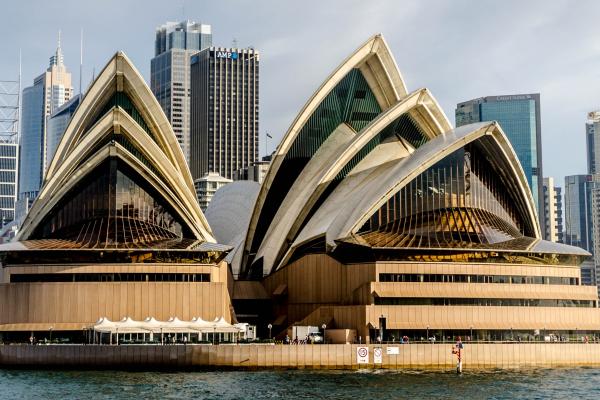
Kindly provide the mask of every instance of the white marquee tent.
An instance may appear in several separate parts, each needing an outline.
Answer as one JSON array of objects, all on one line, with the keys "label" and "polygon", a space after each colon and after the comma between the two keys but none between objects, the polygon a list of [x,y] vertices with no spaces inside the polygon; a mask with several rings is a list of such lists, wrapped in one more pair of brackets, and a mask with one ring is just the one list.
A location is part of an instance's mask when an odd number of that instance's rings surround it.
[{"label": "white marquee tent", "polygon": [[110,334],[112,339],[112,335],[116,333],[118,342],[118,335],[125,334],[142,334],[145,339],[147,333],[152,341],[155,334],[160,334],[162,339],[162,335],[181,334],[188,334],[188,339],[190,334],[198,334],[198,338],[202,338],[202,334],[236,334],[238,335],[244,333],[244,328],[229,324],[223,317],[217,318],[213,321],[206,321],[198,317],[194,318],[190,321],[183,321],[176,317],[172,317],[167,321],[159,321],[152,317],[149,317],[142,321],[137,321],[127,317],[119,321],[112,321],[105,317],[99,319],[93,327],[94,332],[102,334]]}]

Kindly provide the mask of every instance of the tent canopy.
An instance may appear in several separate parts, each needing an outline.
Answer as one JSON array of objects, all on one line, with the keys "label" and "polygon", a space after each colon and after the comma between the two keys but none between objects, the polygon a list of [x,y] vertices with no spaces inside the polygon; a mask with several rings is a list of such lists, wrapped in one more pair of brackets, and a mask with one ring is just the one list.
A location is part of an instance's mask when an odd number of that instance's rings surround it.
[{"label": "tent canopy", "polygon": [[95,332],[106,333],[184,333],[241,333],[243,329],[230,324],[222,317],[217,318],[213,321],[206,321],[198,317],[194,318],[190,321],[183,321],[176,317],[172,317],[167,321],[159,321],[152,317],[149,317],[142,321],[138,321],[134,320],[129,317],[124,318],[120,321],[110,321],[108,318],[104,317],[99,319],[93,328]]}]

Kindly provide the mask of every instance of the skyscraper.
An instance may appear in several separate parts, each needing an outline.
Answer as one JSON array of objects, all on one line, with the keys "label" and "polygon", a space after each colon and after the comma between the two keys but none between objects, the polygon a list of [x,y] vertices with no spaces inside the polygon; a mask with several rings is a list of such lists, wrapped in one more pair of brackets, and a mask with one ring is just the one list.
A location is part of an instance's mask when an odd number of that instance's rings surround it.
[{"label": "skyscraper", "polygon": [[[590,208],[587,212],[586,218],[589,220],[592,227],[592,241],[596,274],[596,278],[600,272],[600,111],[593,111],[588,113],[588,120],[586,123],[586,148],[588,172],[591,181],[590,186]],[[599,293],[600,295],[600,281],[598,284]]]},{"label": "skyscraper", "polygon": [[519,94],[517,95],[488,96],[459,103],[455,111],[457,127],[476,122],[491,121],[498,121],[511,143],[523,168],[533,195],[542,229],[544,232],[544,200],[543,185],[541,128],[540,105],[540,94]]},{"label": "skyscraper", "polygon": [[190,21],[178,22],[168,22],[156,29],[155,50],[155,56],[151,61],[151,89],[170,122],[186,158],[189,164],[190,128],[190,56],[212,45],[211,26]]},{"label": "skyscraper", "polygon": [[545,210],[544,219],[545,235],[546,239],[555,242],[562,242],[562,233],[563,229],[562,222],[562,207],[561,188],[554,185],[554,179],[551,177],[543,178],[544,208]]},{"label": "skyscraper", "polygon": [[47,139],[45,164],[46,170],[53,157],[59,142],[72,116],[79,105],[82,95],[77,95],[53,112],[47,119],[47,132],[46,137]]},{"label": "skyscraper", "polygon": [[192,92],[191,107],[192,111],[191,124],[191,146],[190,169],[195,180],[210,172],[215,172],[224,177],[232,180],[234,172],[257,161],[259,156],[259,52],[251,48],[245,49],[212,47],[204,50],[191,58],[191,82]]},{"label": "skyscraper", "polygon": [[[18,143],[19,125],[21,95],[20,80],[20,75],[18,80],[4,80],[0,81],[0,218],[2,223],[1,228],[7,223],[14,219],[16,198],[17,194],[19,145]],[[0,242],[6,237],[5,229],[0,229]]]},{"label": "skyscraper", "polygon": [[582,248],[593,253],[593,229],[591,217],[591,213],[592,191],[593,183],[591,175],[573,175],[565,177],[565,188],[564,192],[565,212],[564,220],[565,222],[564,243]]},{"label": "skyscraper", "polygon": [[65,67],[60,42],[60,32],[56,53],[51,57],[48,69],[34,80],[34,85],[23,90],[22,107],[22,124],[20,140],[21,152],[19,180],[19,198],[27,197],[31,200],[37,196],[46,170],[47,123],[47,117],[65,103],[71,99],[73,92],[71,81],[71,75]]},{"label": "skyscraper", "polygon": [[588,171],[589,174],[595,174],[600,172],[600,111],[588,112],[588,120],[586,123],[586,147]]},{"label": "skyscraper", "polygon": [[557,234],[558,238],[557,242],[564,243],[564,216],[563,197],[562,188],[558,186],[554,186],[555,197],[555,201],[557,213],[557,217],[556,221],[557,225]]}]

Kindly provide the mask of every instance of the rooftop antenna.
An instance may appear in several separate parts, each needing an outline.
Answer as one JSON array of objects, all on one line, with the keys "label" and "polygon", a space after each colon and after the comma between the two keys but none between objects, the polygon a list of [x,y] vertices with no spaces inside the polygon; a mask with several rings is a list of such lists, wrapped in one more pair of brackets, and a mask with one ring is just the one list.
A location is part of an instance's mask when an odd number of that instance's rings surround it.
[{"label": "rooftop antenna", "polygon": [[235,38],[233,38],[232,43],[232,47],[234,48],[238,48],[238,40]]},{"label": "rooftop antenna", "polygon": [[81,96],[82,92],[82,85],[83,65],[83,28],[81,28],[80,33],[80,60],[79,89],[79,93]]}]

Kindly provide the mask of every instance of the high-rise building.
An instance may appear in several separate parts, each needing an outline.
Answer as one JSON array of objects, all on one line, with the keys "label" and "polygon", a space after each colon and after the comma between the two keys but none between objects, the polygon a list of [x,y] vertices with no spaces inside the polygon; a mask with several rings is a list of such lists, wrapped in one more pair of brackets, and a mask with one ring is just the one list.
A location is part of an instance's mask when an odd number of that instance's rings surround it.
[{"label": "high-rise building", "polygon": [[600,173],[600,111],[593,111],[588,113],[588,120],[586,123],[586,141],[588,173],[593,174]]},{"label": "high-rise building", "polygon": [[561,188],[554,185],[554,179],[551,177],[547,177],[543,179],[544,208],[545,212],[544,219],[545,236],[547,240],[554,242],[562,242],[562,207]]},{"label": "high-rise building", "polygon": [[246,49],[211,47],[191,57],[191,83],[192,91],[191,106],[192,110],[191,121],[191,146],[190,169],[195,180],[210,172],[215,172],[224,177],[232,179],[234,172],[257,161],[259,156],[259,52],[251,48]]},{"label": "high-rise building", "polygon": [[[596,278],[600,272],[600,111],[593,111],[588,113],[588,120],[586,123],[586,146],[588,173],[591,181],[590,186],[590,208],[586,217],[589,220],[592,227],[592,241],[595,267],[596,269]],[[600,294],[600,284],[598,288]]]},{"label": "high-rise building", "polygon": [[457,127],[476,122],[493,121],[498,121],[515,151],[526,176],[533,195],[542,229],[544,232],[544,202],[543,185],[541,128],[540,105],[540,94],[519,94],[516,95],[488,96],[459,103],[455,111]]},{"label": "high-rise building", "polygon": [[185,156],[189,164],[190,128],[190,56],[212,45],[211,26],[190,21],[168,22],[156,29],[155,50],[155,56],[151,61],[151,89],[171,124]]},{"label": "high-rise building", "polygon": [[565,224],[564,239],[564,243],[582,248],[593,253],[593,229],[591,217],[592,215],[591,209],[593,180],[591,175],[573,175],[565,177],[564,202],[565,206],[564,219]]},{"label": "high-rise building", "polygon": [[16,196],[17,196],[19,144],[18,143],[20,108],[21,91],[20,88],[20,76],[18,80],[4,80],[0,81],[0,217],[1,221],[0,230],[0,242],[7,238],[5,229],[5,224],[14,220]]},{"label": "high-rise building", "polygon": [[597,285],[595,264],[593,260],[586,260],[580,265],[581,277],[581,284],[588,286],[595,286]]},{"label": "high-rise building", "polygon": [[73,92],[71,81],[71,75],[66,69],[61,48],[59,35],[59,40],[55,54],[51,57],[48,69],[34,80],[34,85],[23,90],[22,109],[22,125],[20,139],[21,152],[19,182],[19,198],[27,197],[31,199],[36,197],[41,186],[46,168],[47,124],[47,117],[60,107],[71,99]]},{"label": "high-rise building", "polygon": [[194,184],[197,198],[199,204],[202,211],[205,211],[212,199],[216,191],[227,184],[232,182],[232,180],[221,176],[219,174],[210,172],[206,174],[202,177],[194,180]]},{"label": "high-rise building", "polygon": [[557,234],[558,238],[557,243],[564,243],[564,219],[563,215],[564,211],[563,202],[562,188],[558,186],[554,186],[555,197],[555,201],[557,213],[557,217],[556,221],[557,225]]},{"label": "high-rise building", "polygon": [[47,119],[46,139],[45,165],[47,170],[62,136],[71,118],[79,104],[82,96],[79,94],[74,97],[66,103],[53,112]]}]

